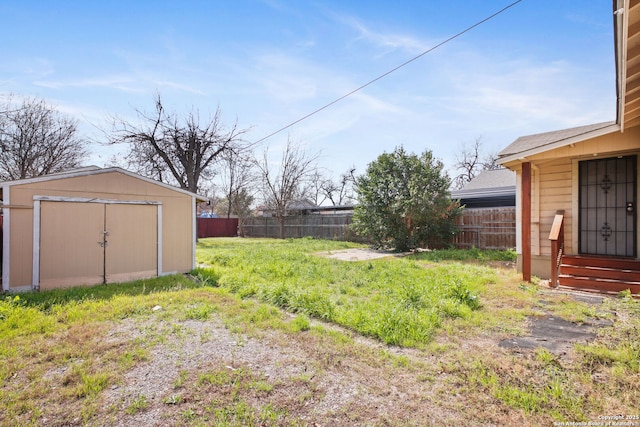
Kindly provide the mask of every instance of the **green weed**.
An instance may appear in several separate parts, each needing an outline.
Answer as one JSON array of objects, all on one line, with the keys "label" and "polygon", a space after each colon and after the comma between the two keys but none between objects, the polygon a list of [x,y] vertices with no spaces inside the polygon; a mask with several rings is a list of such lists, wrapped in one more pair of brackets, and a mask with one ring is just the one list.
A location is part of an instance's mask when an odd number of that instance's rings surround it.
[{"label": "green weed", "polygon": [[305,315],[297,315],[290,323],[291,330],[294,332],[301,332],[310,330],[311,327],[310,322],[307,316]]},{"label": "green weed", "polygon": [[133,400],[125,409],[125,413],[132,415],[144,410],[148,407],[148,402],[146,396],[140,395]]},{"label": "green weed", "polygon": [[198,267],[190,272],[190,274],[193,278],[195,282],[204,286],[218,286],[218,282],[220,278],[220,274],[212,268],[206,268]]},{"label": "green weed", "polygon": [[505,250],[493,250],[473,248],[471,249],[442,249],[420,252],[412,255],[412,257],[418,260],[426,260],[436,262],[447,261],[476,261],[481,262],[496,261],[515,262],[517,258],[515,249]]},{"label": "green weed", "polygon": [[210,304],[206,302],[198,302],[186,308],[184,312],[184,320],[205,320],[209,318],[210,314],[214,313],[218,308],[214,305]]}]

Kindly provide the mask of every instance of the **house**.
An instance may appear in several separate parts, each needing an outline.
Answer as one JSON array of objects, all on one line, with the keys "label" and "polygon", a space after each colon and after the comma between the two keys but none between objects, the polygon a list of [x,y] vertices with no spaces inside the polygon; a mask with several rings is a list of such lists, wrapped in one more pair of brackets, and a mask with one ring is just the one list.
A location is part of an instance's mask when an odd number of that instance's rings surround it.
[{"label": "house", "polygon": [[[313,210],[317,208],[316,204],[308,199],[295,199],[288,202],[286,207],[285,216],[307,215],[311,214]],[[278,215],[275,208],[264,206],[260,206],[255,209],[254,216],[269,217],[274,217]]]},{"label": "house", "polygon": [[452,191],[451,194],[452,199],[460,201],[460,205],[468,209],[477,208],[515,206],[516,198],[516,173],[506,168],[499,168],[501,169],[487,170],[483,171],[466,184],[462,189]]},{"label": "house", "polygon": [[119,168],[100,168],[94,166],[34,178],[0,183],[3,216],[2,261],[2,291],[35,290],[126,281],[135,279],[189,271],[195,267],[195,211],[197,202],[206,200],[194,194],[135,174]]},{"label": "house", "polygon": [[613,0],[614,42],[616,56],[617,104],[617,119],[614,121],[520,137],[499,153],[499,163],[516,172],[517,236],[518,267],[527,281],[534,275],[550,280],[552,287],[557,285],[608,292],[617,292],[628,288],[634,293],[640,293],[640,264],[638,260],[638,156],[640,149],[640,0]]}]

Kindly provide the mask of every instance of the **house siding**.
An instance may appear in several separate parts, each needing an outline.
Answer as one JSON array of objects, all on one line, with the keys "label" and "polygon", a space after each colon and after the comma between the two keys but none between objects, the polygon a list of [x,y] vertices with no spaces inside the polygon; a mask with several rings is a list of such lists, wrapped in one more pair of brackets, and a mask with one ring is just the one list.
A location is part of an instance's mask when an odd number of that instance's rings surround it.
[{"label": "house siding", "polygon": [[[551,252],[551,245],[548,238],[554,218],[558,210],[564,210],[565,214],[565,242],[571,242],[572,201],[573,197],[572,192],[572,164],[571,159],[563,158],[541,165],[538,169],[540,194],[539,203],[539,228],[537,237],[540,245],[538,254],[544,256],[550,256]],[[567,247],[568,252],[573,248]]]},{"label": "house siding", "polygon": [[[576,254],[578,250],[578,170],[580,161],[632,155],[640,156],[640,127],[628,128],[622,133],[618,132],[605,135],[534,155],[525,159],[532,164],[531,213],[531,262],[532,274],[541,278],[548,278],[550,274],[550,264],[551,244],[548,238],[554,216],[558,210],[564,210],[565,232],[565,254]],[[521,206],[522,182],[520,161],[505,164],[517,173],[517,206]],[[517,216],[517,241],[518,265],[520,269],[522,264],[521,230],[521,213],[518,207]],[[638,233],[638,242],[640,242],[640,226],[636,226]],[[637,196],[640,203],[640,191]],[[640,184],[640,173],[637,180]]]}]

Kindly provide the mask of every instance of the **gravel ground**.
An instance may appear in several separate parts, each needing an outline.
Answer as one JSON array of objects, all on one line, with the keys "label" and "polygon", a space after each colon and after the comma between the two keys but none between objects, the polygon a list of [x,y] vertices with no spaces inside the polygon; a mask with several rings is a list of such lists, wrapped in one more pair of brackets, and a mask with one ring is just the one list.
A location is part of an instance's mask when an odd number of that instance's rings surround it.
[{"label": "gravel ground", "polygon": [[[104,425],[123,426],[152,426],[181,425],[184,421],[182,414],[188,409],[200,414],[207,401],[215,399],[190,387],[176,387],[181,372],[187,372],[185,383],[194,384],[198,373],[209,372],[219,369],[233,371],[244,369],[274,385],[274,389],[255,404],[259,407],[270,404],[286,408],[291,421],[308,425],[384,425],[389,420],[395,420],[393,424],[422,420],[420,425],[427,425],[447,419],[454,421],[457,417],[455,412],[445,413],[433,403],[438,397],[433,383],[418,379],[416,375],[396,369],[391,362],[373,366],[367,354],[389,351],[403,357],[425,357],[412,350],[388,348],[365,338],[355,336],[356,342],[348,348],[336,349],[318,342],[319,337],[303,334],[289,335],[276,331],[268,331],[257,337],[242,336],[232,333],[217,320],[187,321],[179,323],[137,324],[129,319],[114,327],[109,340],[124,340],[135,339],[151,331],[164,337],[163,342],[150,347],[149,359],[128,371],[121,384],[114,385],[103,394],[102,409],[105,414]],[[131,415],[126,410],[142,396],[146,399],[146,408]],[[183,400],[180,405],[167,404],[173,397],[181,394]],[[327,324],[327,328],[340,329]],[[438,420],[433,419],[434,414],[438,414]]]}]

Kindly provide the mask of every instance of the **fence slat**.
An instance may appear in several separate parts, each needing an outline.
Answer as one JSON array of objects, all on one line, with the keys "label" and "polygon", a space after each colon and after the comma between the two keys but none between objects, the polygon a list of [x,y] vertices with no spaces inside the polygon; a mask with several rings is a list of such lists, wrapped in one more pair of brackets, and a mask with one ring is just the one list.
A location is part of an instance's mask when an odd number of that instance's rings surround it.
[{"label": "fence slat", "polygon": [[[501,207],[499,208],[479,208],[465,209],[456,221],[459,231],[452,239],[452,243],[459,248],[466,248],[475,247],[481,249],[508,249],[516,247],[516,207]],[[353,240],[357,238],[348,230],[352,220],[352,213],[342,215],[307,215],[287,217],[284,220],[284,238],[290,238],[311,237],[324,239],[341,240]],[[245,237],[260,237],[279,238],[280,225],[276,217],[253,217],[246,220],[243,228]]]},{"label": "fence slat", "polygon": [[238,233],[238,218],[197,218],[197,232],[198,238],[217,237],[235,237]]},{"label": "fence slat", "polygon": [[[284,238],[293,238],[310,237],[322,239],[345,240],[350,236],[349,227],[352,217],[351,213],[343,215],[308,215],[285,217],[284,222]],[[246,219],[243,227],[245,237],[260,237],[279,238],[280,224],[277,218],[273,217],[254,217]]]},{"label": "fence slat", "polygon": [[453,240],[454,245],[459,248],[466,248],[475,247],[481,249],[508,249],[516,247],[516,211],[515,207],[502,207],[498,208],[485,208],[467,209],[463,210],[462,215],[456,219],[456,224],[460,230]]}]

